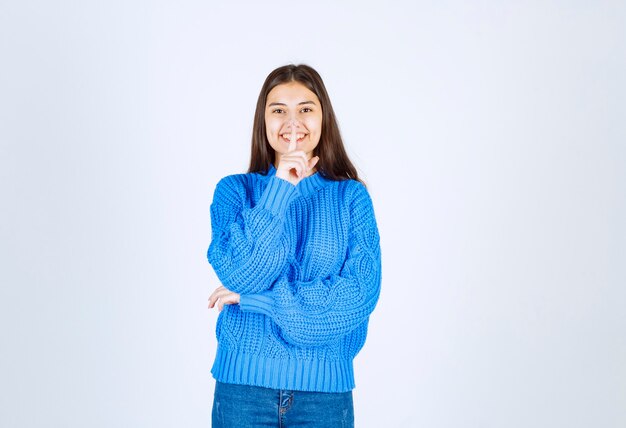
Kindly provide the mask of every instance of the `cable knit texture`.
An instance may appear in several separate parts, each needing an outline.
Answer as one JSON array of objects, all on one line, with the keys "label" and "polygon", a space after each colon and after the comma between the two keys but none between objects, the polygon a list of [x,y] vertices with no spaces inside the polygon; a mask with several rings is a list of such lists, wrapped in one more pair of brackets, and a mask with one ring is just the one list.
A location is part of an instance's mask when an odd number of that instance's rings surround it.
[{"label": "cable knit texture", "polygon": [[345,392],[354,388],[353,359],[365,342],[368,320],[378,300],[381,281],[381,256],[379,238],[372,202],[366,188],[355,180],[331,181],[316,173],[301,180],[297,186],[275,176],[276,170],[272,165],[267,175],[256,173],[230,175],[217,183],[211,208],[212,238],[208,251],[208,259],[225,288],[241,294],[240,305],[226,305],[219,316],[216,328],[218,348],[212,371],[214,377],[221,382],[252,385],[280,389],[328,392]]}]

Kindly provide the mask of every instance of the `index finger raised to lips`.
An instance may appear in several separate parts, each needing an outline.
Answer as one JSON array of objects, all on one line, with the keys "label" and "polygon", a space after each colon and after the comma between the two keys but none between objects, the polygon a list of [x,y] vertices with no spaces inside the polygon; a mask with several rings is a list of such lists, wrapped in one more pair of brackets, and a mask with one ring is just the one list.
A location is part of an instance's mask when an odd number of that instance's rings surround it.
[{"label": "index finger raised to lips", "polygon": [[290,152],[294,151],[296,148],[296,139],[297,135],[295,127],[292,127],[292,129],[290,141],[288,149],[289,153]]}]

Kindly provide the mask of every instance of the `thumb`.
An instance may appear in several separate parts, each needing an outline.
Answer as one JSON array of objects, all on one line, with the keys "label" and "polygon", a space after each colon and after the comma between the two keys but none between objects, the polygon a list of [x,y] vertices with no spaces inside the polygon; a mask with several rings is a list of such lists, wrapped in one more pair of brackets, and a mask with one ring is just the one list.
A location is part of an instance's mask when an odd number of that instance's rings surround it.
[{"label": "thumb", "polygon": [[315,156],[315,157],[309,160],[309,169],[312,169],[318,162],[320,158],[318,157],[320,156]]}]

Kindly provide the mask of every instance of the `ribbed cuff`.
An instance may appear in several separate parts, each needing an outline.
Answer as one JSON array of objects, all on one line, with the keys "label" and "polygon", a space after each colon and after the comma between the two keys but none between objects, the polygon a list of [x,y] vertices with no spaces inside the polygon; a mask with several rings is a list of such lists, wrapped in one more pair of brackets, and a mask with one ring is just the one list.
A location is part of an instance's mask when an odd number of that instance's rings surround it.
[{"label": "ribbed cuff", "polygon": [[298,192],[295,186],[286,180],[273,176],[268,181],[267,186],[258,202],[258,206],[265,208],[277,215],[284,215],[290,203],[298,194]]},{"label": "ribbed cuff", "polygon": [[273,303],[273,298],[267,293],[261,293],[257,294],[245,294],[240,296],[240,301],[239,306],[242,311],[247,312],[253,312],[262,314],[267,315],[271,315]]}]

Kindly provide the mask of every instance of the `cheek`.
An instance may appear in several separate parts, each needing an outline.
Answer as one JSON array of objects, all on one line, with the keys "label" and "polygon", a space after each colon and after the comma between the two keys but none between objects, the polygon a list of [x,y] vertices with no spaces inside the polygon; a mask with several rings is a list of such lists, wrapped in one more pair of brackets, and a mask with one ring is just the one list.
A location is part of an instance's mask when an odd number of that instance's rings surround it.
[{"label": "cheek", "polygon": [[277,134],[278,130],[277,126],[275,122],[275,121],[270,120],[266,120],[265,125],[266,129],[266,133],[269,139],[273,137]]},{"label": "cheek", "polygon": [[317,134],[321,134],[321,126],[322,124],[321,119],[316,118],[312,118],[305,122],[305,126],[311,131]]},{"label": "cheek", "polygon": [[315,130],[315,133],[319,139],[320,135],[321,137],[322,127],[322,123],[321,118],[317,120],[315,120],[315,121],[312,125]]}]

